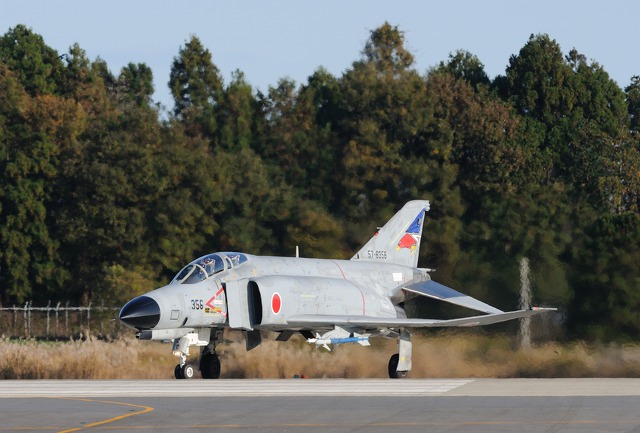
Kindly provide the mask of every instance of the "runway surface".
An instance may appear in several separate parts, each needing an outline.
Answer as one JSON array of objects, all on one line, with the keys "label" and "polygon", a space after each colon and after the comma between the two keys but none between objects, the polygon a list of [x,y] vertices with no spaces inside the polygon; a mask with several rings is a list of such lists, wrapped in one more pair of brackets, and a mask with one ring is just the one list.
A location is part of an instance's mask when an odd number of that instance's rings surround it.
[{"label": "runway surface", "polygon": [[145,431],[184,431],[327,432],[361,431],[366,432],[493,432],[502,431],[533,432],[640,432],[640,379],[485,379],[389,380],[292,379],[284,380],[98,381],[0,381],[0,432]]}]

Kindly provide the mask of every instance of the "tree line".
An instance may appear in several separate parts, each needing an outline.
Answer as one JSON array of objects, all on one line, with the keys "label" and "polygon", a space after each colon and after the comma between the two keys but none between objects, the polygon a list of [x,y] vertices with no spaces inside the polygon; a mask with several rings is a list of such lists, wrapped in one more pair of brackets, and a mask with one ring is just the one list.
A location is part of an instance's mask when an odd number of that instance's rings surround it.
[{"label": "tree line", "polygon": [[359,57],[338,77],[319,67],[301,84],[283,78],[263,93],[252,88],[240,70],[225,84],[210,52],[195,35],[188,39],[173,59],[168,83],[175,104],[167,117],[153,100],[153,71],[143,63],[129,63],[115,76],[102,58],[90,61],[77,43],[61,56],[30,28],[19,24],[0,37],[0,295],[2,304],[53,299],[87,303],[94,298],[109,299],[114,305],[168,281],[185,263],[208,252],[238,250],[256,254],[293,255],[298,244],[303,256],[347,258],[408,199],[427,198],[433,203],[424,227],[420,266],[438,269],[433,278],[506,310],[518,305],[518,265],[523,256],[530,261],[535,301],[566,309],[569,335],[594,339],[632,339],[640,337],[640,227],[639,204],[640,164],[640,77],[635,76],[623,90],[598,63],[573,49],[567,53],[547,34],[532,35],[517,54],[511,56],[504,74],[490,80],[477,56],[461,49],[424,73],[417,72],[400,28],[386,23],[372,31]]}]

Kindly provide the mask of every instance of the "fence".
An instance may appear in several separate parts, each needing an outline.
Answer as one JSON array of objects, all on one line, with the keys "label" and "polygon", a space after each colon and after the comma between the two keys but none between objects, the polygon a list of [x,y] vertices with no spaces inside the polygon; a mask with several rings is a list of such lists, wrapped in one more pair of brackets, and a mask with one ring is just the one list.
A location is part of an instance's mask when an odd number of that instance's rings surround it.
[{"label": "fence", "polygon": [[74,338],[84,338],[91,336],[102,338],[115,338],[127,330],[117,319],[119,308],[103,306],[105,304],[95,305],[91,303],[87,306],[69,306],[68,302],[63,305],[60,301],[54,305],[50,301],[45,307],[37,307],[30,301],[21,306],[0,307],[0,338],[38,338],[51,339]]}]

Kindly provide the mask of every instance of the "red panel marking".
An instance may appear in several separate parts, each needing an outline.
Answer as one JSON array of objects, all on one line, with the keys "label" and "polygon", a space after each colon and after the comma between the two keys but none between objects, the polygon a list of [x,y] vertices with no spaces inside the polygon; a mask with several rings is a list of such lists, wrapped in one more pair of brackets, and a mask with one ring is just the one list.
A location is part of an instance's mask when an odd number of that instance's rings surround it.
[{"label": "red panel marking", "polygon": [[417,245],[417,239],[412,234],[406,233],[400,240],[397,245],[397,250],[404,248],[411,249],[412,252],[416,247]]},{"label": "red panel marking", "polygon": [[338,268],[340,271],[343,278],[344,279],[346,280],[346,277],[342,269],[339,265],[339,264],[332,260],[331,260]]},{"label": "red panel marking", "polygon": [[282,306],[282,302],[280,294],[276,292],[272,295],[271,304],[272,310],[274,314],[278,315],[280,311]]},{"label": "red panel marking", "polygon": [[222,288],[220,288],[211,299],[210,299],[204,304],[212,309],[213,311],[218,313],[221,314],[226,317],[226,313],[223,312],[221,308],[217,307],[213,304],[213,301],[225,290]]},{"label": "red panel marking", "polygon": [[[364,294],[360,288],[356,285],[352,283],[351,284],[360,292],[362,299],[362,303],[363,313],[361,314],[365,315],[366,310],[365,305],[365,299]],[[344,280],[348,281],[346,277],[344,272],[338,263],[334,261],[332,261],[338,268],[340,271]]]}]

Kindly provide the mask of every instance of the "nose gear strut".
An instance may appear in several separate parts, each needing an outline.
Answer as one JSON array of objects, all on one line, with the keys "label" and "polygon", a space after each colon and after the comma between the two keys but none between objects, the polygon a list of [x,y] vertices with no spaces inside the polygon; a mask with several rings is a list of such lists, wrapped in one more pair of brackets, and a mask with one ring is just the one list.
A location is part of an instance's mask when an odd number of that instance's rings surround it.
[{"label": "nose gear strut", "polygon": [[196,332],[190,333],[178,339],[174,339],[173,343],[172,352],[179,359],[179,363],[174,370],[174,375],[176,379],[190,379],[194,376],[195,372],[193,365],[187,362],[190,346],[196,346],[201,347],[198,366],[204,379],[217,379],[220,377],[221,367],[219,356],[216,352],[216,344],[218,340],[218,335],[222,330],[207,328],[203,328]]}]

